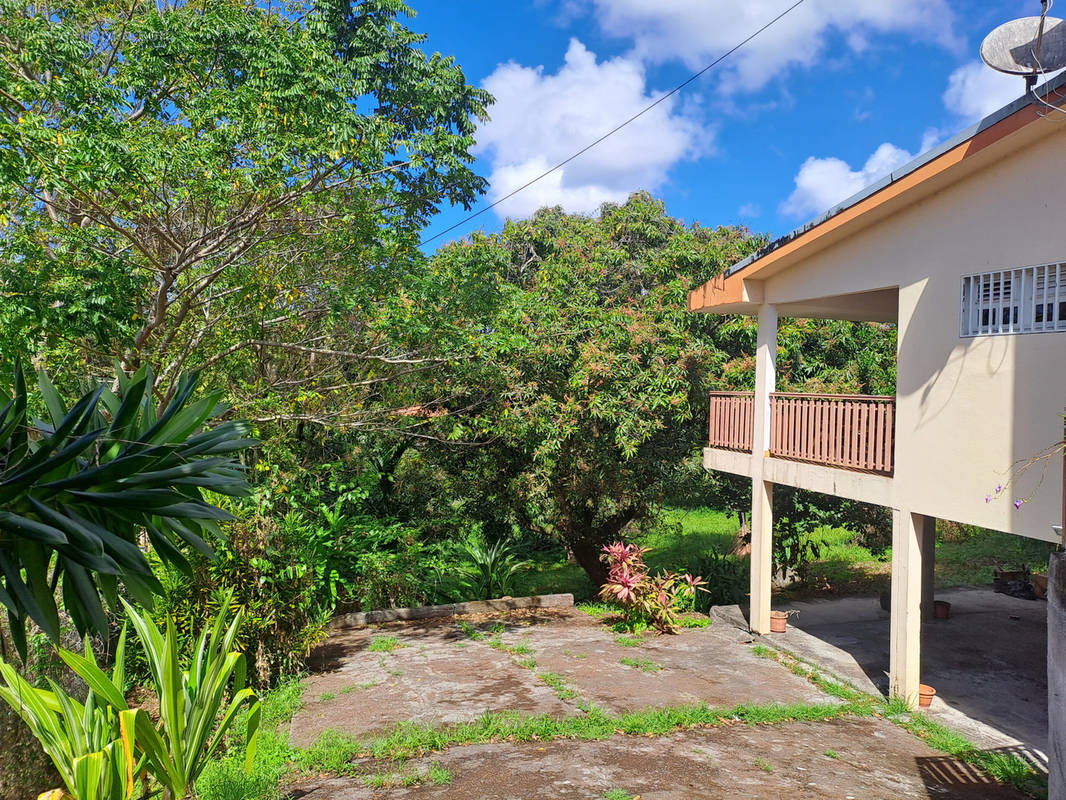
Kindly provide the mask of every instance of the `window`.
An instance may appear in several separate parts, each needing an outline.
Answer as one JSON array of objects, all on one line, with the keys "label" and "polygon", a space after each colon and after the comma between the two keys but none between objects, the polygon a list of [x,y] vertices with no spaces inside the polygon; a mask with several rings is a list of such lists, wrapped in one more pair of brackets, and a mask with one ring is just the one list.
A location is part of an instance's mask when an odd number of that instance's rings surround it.
[{"label": "window", "polygon": [[995,271],[962,277],[960,335],[966,337],[981,335],[1056,331],[1066,331],[1066,268],[1066,264],[1051,264],[1010,270]]}]

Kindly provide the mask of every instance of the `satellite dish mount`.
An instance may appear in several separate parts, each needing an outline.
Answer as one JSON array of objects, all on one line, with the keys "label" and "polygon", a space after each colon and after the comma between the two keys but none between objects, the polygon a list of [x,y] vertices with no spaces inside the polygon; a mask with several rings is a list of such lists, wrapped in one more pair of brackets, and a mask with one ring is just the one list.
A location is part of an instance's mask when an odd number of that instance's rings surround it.
[{"label": "satellite dish mount", "polygon": [[980,50],[981,59],[987,66],[1004,73],[1025,77],[1027,95],[1031,92],[1040,76],[1066,68],[1066,20],[1047,16],[1053,0],[1041,0],[1042,11],[1040,15],[1012,20],[994,29],[983,41]]}]

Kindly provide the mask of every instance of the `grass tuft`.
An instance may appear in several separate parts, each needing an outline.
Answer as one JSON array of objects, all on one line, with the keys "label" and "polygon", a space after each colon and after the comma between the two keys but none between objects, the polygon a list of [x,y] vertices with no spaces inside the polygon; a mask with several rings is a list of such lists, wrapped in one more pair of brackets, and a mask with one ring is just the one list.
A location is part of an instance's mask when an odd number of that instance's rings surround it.
[{"label": "grass tuft", "polygon": [[429,773],[429,780],[434,784],[439,786],[450,785],[453,779],[450,770],[435,762],[430,768]]},{"label": "grass tuft", "polygon": [[396,636],[388,635],[378,635],[373,637],[369,646],[368,650],[372,652],[391,652],[406,645],[402,644]]},{"label": "grass tuft", "polygon": [[473,624],[467,621],[460,621],[457,626],[467,638],[475,641],[479,641],[486,638],[484,634],[477,630]]},{"label": "grass tuft", "polygon": [[621,664],[639,669],[644,672],[651,673],[662,671],[665,667],[647,658],[637,658],[623,657],[620,661]]},{"label": "grass tuft", "polygon": [[710,627],[711,621],[707,616],[681,616],[678,620],[678,627],[685,629],[701,629]]},{"label": "grass tuft", "polygon": [[563,676],[550,672],[538,674],[538,678],[552,688],[559,699],[564,700],[572,699],[577,696],[577,691],[565,683]]}]

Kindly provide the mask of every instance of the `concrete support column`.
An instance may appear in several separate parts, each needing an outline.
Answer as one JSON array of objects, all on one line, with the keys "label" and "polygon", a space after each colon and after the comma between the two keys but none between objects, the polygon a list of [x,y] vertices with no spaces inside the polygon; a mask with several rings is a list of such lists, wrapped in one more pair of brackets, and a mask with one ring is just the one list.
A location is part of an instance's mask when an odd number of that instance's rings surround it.
[{"label": "concrete support column", "polygon": [[773,484],[763,479],[763,462],[770,445],[770,395],[776,387],[776,352],[778,317],[775,305],[763,304],[759,311],[756,365],[756,382],[754,404],[752,506],[751,521],[750,627],[754,633],[769,633],[772,580],[773,517],[772,510]]},{"label": "concrete support column", "polygon": [[1063,656],[1066,651],[1066,553],[1055,553],[1050,556],[1048,579],[1047,610],[1048,619],[1047,660],[1048,695],[1048,765],[1049,769],[1048,790],[1048,800],[1066,800],[1066,660]]},{"label": "concrete support column", "polygon": [[764,457],[770,446],[770,394],[774,392],[776,387],[776,354],[778,323],[778,315],[775,305],[765,304],[760,307],[758,319],[756,365],[756,375],[753,442],[752,451],[757,460]]},{"label": "concrete support column", "polygon": [[921,539],[922,567],[921,616],[923,620],[934,619],[935,555],[936,517],[920,516],[920,524],[919,531]]},{"label": "concrete support column", "polygon": [[906,699],[914,708],[917,704],[920,675],[920,652],[922,581],[922,551],[925,517],[905,510],[893,509],[892,565],[891,580],[892,590],[890,628],[890,695]]},{"label": "concrete support column", "polygon": [[772,582],[773,515],[772,508],[773,484],[757,478],[753,480],[751,526],[750,595],[750,614],[749,624],[752,632],[761,634],[770,633],[770,621]]}]

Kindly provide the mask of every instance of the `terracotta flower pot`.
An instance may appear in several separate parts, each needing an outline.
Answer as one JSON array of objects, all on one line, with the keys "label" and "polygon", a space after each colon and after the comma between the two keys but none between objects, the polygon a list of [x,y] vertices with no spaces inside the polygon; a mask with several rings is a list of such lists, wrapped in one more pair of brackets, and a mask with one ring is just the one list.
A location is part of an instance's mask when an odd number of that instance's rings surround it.
[{"label": "terracotta flower pot", "polygon": [[919,708],[928,708],[931,704],[932,700],[936,693],[936,690],[932,687],[924,684],[920,684],[919,689]]},{"label": "terracotta flower pot", "polygon": [[934,603],[934,617],[937,619],[946,619],[950,618],[951,610],[951,603],[946,601],[936,600]]},{"label": "terracotta flower pot", "polygon": [[786,631],[787,625],[788,614],[782,611],[772,610],[770,613],[770,631],[774,633],[782,633]]}]

